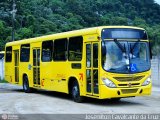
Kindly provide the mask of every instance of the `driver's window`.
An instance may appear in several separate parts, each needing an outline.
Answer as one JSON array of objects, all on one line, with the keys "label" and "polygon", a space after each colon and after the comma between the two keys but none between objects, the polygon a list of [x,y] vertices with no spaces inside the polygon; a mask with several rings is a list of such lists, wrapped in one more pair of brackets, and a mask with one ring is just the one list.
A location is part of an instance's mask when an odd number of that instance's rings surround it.
[{"label": "driver's window", "polygon": [[140,46],[140,59],[142,59],[146,61],[147,60],[146,57],[147,53],[146,52],[146,44],[142,43]]}]

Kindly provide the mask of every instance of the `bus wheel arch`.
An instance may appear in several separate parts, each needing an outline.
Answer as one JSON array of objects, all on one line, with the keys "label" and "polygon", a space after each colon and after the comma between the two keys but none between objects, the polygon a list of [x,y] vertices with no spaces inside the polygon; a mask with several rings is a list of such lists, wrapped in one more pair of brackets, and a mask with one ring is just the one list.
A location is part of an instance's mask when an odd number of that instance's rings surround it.
[{"label": "bus wheel arch", "polygon": [[72,97],[72,98],[74,101],[79,103],[83,101],[83,97],[81,96],[80,95],[80,89],[78,80],[74,77],[70,77],[69,79],[68,86],[69,93]]}]

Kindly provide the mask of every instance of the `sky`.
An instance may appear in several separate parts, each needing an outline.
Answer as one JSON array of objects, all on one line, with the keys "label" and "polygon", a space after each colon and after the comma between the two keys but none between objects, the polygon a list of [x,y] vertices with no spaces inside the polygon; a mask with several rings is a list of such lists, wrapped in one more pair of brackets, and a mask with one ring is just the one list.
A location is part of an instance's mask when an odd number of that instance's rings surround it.
[{"label": "sky", "polygon": [[154,0],[159,4],[160,4],[160,0]]}]

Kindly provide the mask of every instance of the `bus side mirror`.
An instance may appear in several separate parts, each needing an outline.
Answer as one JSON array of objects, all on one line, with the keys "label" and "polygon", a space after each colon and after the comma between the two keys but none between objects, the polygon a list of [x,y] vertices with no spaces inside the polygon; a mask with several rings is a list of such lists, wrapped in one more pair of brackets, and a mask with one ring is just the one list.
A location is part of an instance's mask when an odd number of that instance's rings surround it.
[{"label": "bus side mirror", "polygon": [[151,42],[149,40],[149,49],[150,55],[150,59],[152,59],[152,51],[151,46]]},{"label": "bus side mirror", "polygon": [[106,54],[106,46],[104,45],[102,45],[102,56],[105,56]]}]

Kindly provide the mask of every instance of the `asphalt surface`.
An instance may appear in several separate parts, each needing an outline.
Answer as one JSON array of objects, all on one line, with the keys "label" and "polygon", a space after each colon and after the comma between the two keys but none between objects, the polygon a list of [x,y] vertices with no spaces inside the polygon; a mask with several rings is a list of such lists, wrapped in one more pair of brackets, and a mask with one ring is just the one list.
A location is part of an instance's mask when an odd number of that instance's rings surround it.
[{"label": "asphalt surface", "polygon": [[[85,119],[84,113],[85,114],[138,114],[160,114],[160,88],[156,87],[153,86],[152,91],[152,95],[150,96],[127,98],[122,99],[118,102],[113,102],[106,100],[100,100],[87,98],[84,102],[85,103],[76,103],[71,100],[70,96],[66,95],[66,94],[49,91],[45,91],[39,90],[33,93],[24,93],[21,87],[14,85],[13,85],[6,83],[0,83],[0,114],[15,114],[19,115],[19,118],[23,119],[28,118],[34,118],[34,120],[36,120],[36,117],[35,115],[39,116],[38,120],[45,119],[47,114],[47,118],[51,119],[56,118],[54,119],[61,118],[67,120],[66,116],[61,115],[64,114],[71,114],[67,117],[71,117],[70,120],[79,119]],[[82,116],[78,115],[80,116],[74,115],[76,114],[83,114]],[[21,114],[26,114],[26,116],[20,116]],[[58,117],[53,117],[52,114],[53,114]],[[16,116],[12,116],[10,117],[14,117]],[[1,116],[0,119],[1,120]]]}]

